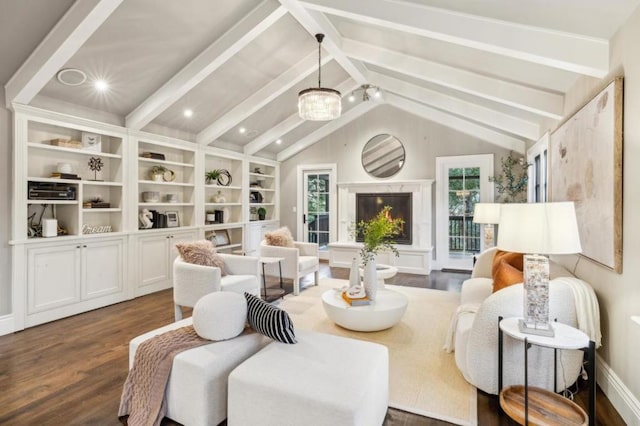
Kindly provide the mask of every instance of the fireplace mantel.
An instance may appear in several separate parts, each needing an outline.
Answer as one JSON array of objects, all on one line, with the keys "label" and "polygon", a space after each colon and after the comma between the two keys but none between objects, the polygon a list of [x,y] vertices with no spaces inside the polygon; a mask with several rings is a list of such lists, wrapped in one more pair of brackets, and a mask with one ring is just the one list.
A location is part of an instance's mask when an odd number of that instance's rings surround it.
[{"label": "fireplace mantel", "polygon": [[[330,245],[330,260],[331,266],[338,266],[349,267],[353,254],[357,255],[360,246],[351,234],[356,218],[356,193],[386,193],[409,192],[413,193],[412,210],[412,219],[413,223],[412,236],[413,245],[396,245],[401,254],[399,258],[391,257],[387,261],[394,263],[401,272],[424,274],[429,274],[433,247],[432,234],[432,192],[433,180],[407,180],[405,181],[390,181],[348,182],[338,183],[338,242]],[[416,254],[421,258],[417,262]]]}]

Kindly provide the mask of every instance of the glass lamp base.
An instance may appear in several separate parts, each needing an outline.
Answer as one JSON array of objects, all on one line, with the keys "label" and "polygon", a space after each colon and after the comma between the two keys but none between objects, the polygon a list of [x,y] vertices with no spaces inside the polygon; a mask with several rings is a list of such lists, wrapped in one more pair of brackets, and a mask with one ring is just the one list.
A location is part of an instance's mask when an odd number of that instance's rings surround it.
[{"label": "glass lamp base", "polygon": [[521,333],[528,334],[539,335],[543,336],[552,337],[555,335],[553,327],[549,323],[548,328],[532,327],[527,324],[524,320],[520,319],[518,324],[519,326],[519,330]]}]

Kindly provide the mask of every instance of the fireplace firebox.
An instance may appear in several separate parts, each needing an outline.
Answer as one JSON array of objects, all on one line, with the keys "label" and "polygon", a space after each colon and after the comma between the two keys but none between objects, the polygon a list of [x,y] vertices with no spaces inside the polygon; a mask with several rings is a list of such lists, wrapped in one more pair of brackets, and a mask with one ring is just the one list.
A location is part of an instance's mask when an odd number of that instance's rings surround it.
[{"label": "fireplace firebox", "polygon": [[[404,224],[400,235],[396,236],[394,239],[397,244],[408,245],[412,245],[412,193],[356,193],[356,222],[364,221],[368,221],[378,214],[384,206],[391,206],[391,218],[400,218],[404,220]],[[356,241],[363,242],[363,235],[356,235]]]}]

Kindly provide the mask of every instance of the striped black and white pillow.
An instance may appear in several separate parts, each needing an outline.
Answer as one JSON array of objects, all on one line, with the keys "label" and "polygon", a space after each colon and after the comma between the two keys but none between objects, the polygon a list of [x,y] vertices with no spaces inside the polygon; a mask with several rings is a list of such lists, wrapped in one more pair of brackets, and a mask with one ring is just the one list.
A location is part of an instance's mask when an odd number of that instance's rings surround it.
[{"label": "striped black and white pillow", "polygon": [[297,343],[295,336],[293,323],[286,312],[274,306],[251,294],[245,292],[244,294],[247,301],[248,309],[247,315],[249,324],[254,330],[266,336],[282,343],[291,344]]}]

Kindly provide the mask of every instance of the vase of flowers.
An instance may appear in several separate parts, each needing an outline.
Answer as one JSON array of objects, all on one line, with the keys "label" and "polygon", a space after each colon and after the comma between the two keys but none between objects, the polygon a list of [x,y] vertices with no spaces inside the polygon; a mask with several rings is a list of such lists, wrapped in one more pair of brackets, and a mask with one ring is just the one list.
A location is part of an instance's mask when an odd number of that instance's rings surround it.
[{"label": "vase of flowers", "polygon": [[399,256],[398,251],[394,245],[395,242],[393,238],[401,233],[404,224],[404,220],[400,218],[392,219],[390,206],[384,206],[382,210],[374,217],[368,221],[361,221],[356,226],[356,233],[363,236],[364,243],[360,253],[363,264],[363,282],[367,295],[371,300],[375,300],[377,291],[376,256],[380,251],[390,251]]}]

